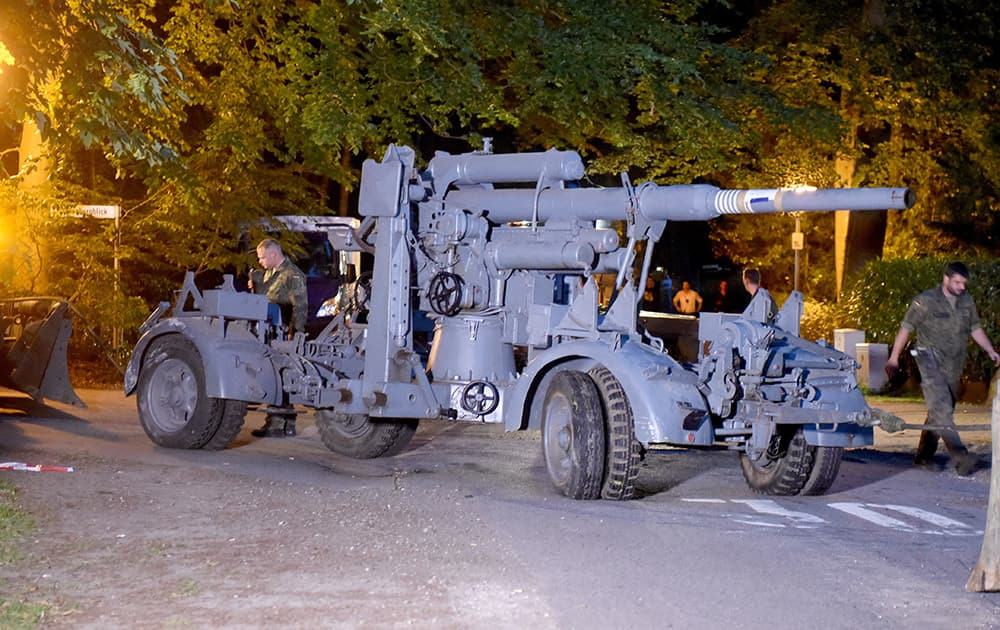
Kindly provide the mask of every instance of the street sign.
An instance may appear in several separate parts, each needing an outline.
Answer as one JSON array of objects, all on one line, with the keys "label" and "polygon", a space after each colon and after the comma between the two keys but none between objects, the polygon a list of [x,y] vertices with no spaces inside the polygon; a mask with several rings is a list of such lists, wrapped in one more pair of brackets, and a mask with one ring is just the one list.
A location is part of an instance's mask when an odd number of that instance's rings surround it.
[{"label": "street sign", "polygon": [[78,212],[101,219],[116,219],[120,217],[120,206],[116,205],[78,205],[76,209]]},{"label": "street sign", "polygon": [[804,233],[800,232],[792,232],[792,250],[804,250]]}]

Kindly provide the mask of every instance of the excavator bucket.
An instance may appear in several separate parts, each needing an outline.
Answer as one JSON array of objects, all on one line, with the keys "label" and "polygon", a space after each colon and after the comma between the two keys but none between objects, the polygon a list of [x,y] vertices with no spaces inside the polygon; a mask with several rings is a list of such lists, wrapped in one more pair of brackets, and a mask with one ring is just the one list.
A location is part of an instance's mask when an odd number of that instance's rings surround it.
[{"label": "excavator bucket", "polygon": [[72,330],[70,303],[60,298],[33,297],[0,300],[0,329],[3,333],[3,342],[0,348],[0,385],[26,393],[38,402],[42,402],[46,399],[80,407],[86,406],[76,393],[70,383],[67,360],[68,343]]}]

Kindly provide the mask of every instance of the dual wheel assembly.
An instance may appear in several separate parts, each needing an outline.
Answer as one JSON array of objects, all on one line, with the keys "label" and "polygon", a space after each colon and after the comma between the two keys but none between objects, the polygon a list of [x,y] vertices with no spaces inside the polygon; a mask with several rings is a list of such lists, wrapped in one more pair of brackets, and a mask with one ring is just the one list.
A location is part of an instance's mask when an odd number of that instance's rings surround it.
[{"label": "dual wheel assembly", "polygon": [[801,426],[785,425],[772,437],[770,447],[756,459],[745,453],[740,453],[740,463],[743,474],[750,488],[758,494],[782,496],[799,495],[822,495],[833,483],[838,475],[844,448],[813,446],[808,444]]},{"label": "dual wheel assembly", "polygon": [[154,443],[169,448],[217,450],[225,449],[236,437],[242,428],[247,411],[246,402],[207,397],[204,367],[200,353],[191,341],[179,334],[169,334],[155,339],[145,353],[137,387],[137,402],[139,419],[145,432]]},{"label": "dual wheel assembly", "polygon": [[596,367],[587,372],[564,370],[554,375],[545,394],[543,410],[542,435],[543,454],[550,479],[557,489],[567,497],[585,500],[593,499],[628,500],[635,496],[635,482],[641,459],[641,445],[634,439],[634,417],[624,391],[617,379],[605,367]]},{"label": "dual wheel assembly", "polygon": [[[576,499],[597,499],[626,500],[635,497],[635,482],[640,463],[642,446],[634,437],[634,417],[624,391],[617,379],[605,367],[596,367],[587,372],[569,370],[558,372],[551,380],[544,399],[542,432],[543,453],[548,474],[555,487],[565,496]],[[821,495],[832,485],[838,474],[843,454],[843,448],[808,445],[801,426],[785,425],[776,433],[768,450],[755,459],[743,452],[740,456],[740,466],[751,491],[766,495]]]}]

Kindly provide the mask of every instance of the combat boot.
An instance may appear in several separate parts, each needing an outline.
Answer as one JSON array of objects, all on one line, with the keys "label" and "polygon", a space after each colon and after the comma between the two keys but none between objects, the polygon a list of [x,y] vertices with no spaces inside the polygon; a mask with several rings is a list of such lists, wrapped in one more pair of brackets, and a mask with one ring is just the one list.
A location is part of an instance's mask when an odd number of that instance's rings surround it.
[{"label": "combat boot", "polygon": [[956,473],[960,476],[969,476],[978,468],[979,460],[978,456],[973,453],[966,452],[955,457],[955,467]]},{"label": "combat boot", "polygon": [[[251,435],[258,438],[273,437],[285,437],[286,433],[286,420],[282,417],[269,415],[261,428],[252,430]],[[294,436],[294,425],[292,429]]]},{"label": "combat boot", "polygon": [[918,443],[914,459],[914,464],[923,467],[930,467],[934,456],[937,450],[939,441],[939,436],[935,433],[931,431],[922,431]]}]

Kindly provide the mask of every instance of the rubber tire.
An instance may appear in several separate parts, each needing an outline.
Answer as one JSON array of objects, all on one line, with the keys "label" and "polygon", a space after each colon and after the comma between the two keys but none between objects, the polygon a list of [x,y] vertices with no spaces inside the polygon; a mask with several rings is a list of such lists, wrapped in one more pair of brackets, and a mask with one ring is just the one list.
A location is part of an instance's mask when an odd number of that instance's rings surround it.
[{"label": "rubber tire", "polygon": [[316,424],[319,429],[322,441],[327,448],[336,453],[358,459],[369,459],[396,455],[403,451],[410,442],[418,425],[418,420],[390,420],[386,419],[372,420],[369,416],[362,414],[346,414],[329,410],[316,410]]},{"label": "rubber tire", "polygon": [[810,447],[813,451],[813,467],[808,479],[799,494],[809,496],[816,496],[824,494],[832,485],[838,476],[844,449],[840,447]]},{"label": "rubber tire", "polygon": [[784,454],[780,457],[762,464],[754,461],[745,453],[740,453],[740,462],[743,474],[751,490],[758,494],[780,496],[798,495],[805,485],[813,469],[814,448],[807,444],[801,427],[788,427],[789,431],[782,438],[784,442]]},{"label": "rubber tire", "polygon": [[609,500],[629,500],[635,497],[635,481],[638,474],[641,461],[641,444],[634,438],[634,415],[623,388],[617,378],[606,368],[602,366],[591,369],[588,374],[596,384],[603,406],[606,434],[606,454],[605,473],[601,491],[601,498]]},{"label": "rubber tire", "polygon": [[546,392],[543,409],[542,432],[543,455],[550,479],[555,487],[564,495],[570,498],[584,500],[600,498],[606,460],[604,414],[600,395],[596,384],[588,375],[577,371],[561,371],[552,378]]},{"label": "rubber tire", "polygon": [[217,432],[201,449],[206,450],[222,450],[226,448],[236,439],[243,427],[248,407],[246,401],[224,400],[224,408]]},{"label": "rubber tire", "polygon": [[246,403],[208,397],[206,393],[204,367],[198,350],[190,340],[178,334],[170,334],[157,338],[152,342],[144,355],[137,387],[137,406],[140,422],[145,432],[154,443],[169,448],[196,449],[204,448],[217,449],[225,448],[239,432],[246,412]]}]

